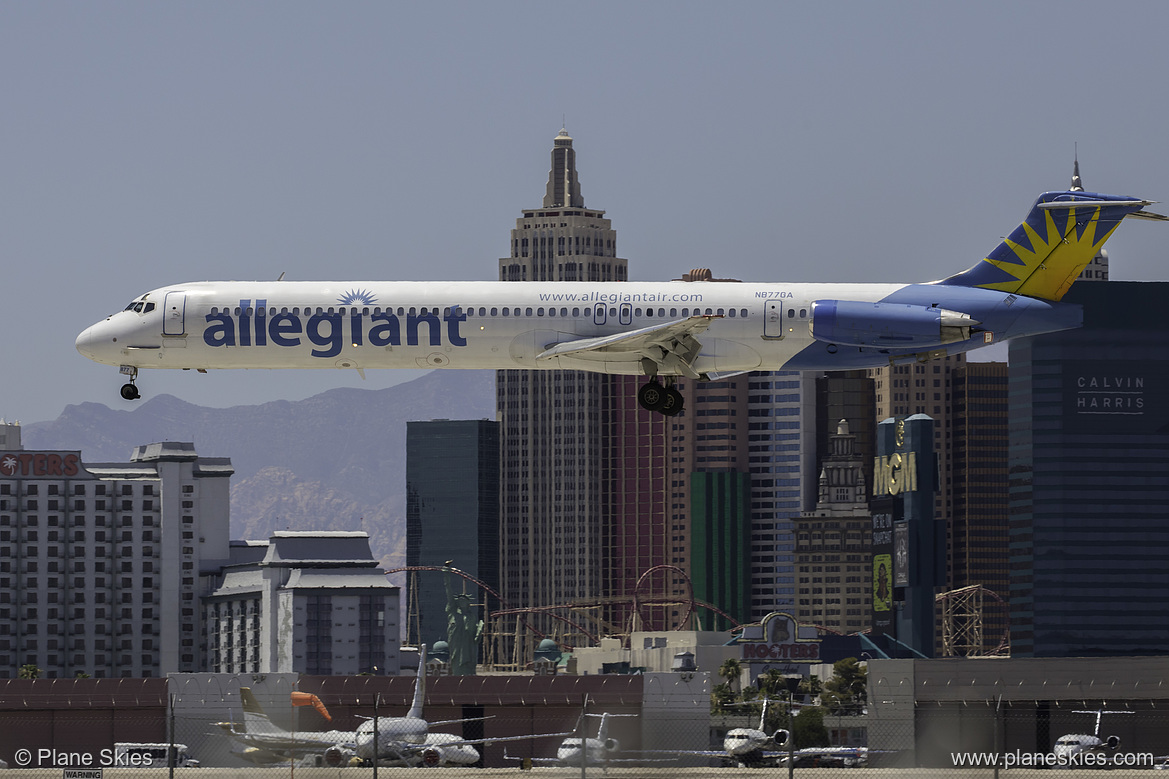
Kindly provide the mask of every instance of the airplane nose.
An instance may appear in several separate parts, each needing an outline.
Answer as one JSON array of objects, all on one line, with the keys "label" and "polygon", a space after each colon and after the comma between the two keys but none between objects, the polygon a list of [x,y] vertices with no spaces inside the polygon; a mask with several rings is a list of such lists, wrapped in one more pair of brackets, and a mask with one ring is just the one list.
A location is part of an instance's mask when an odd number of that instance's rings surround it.
[{"label": "airplane nose", "polygon": [[109,359],[104,359],[104,355],[114,343],[105,322],[101,322],[88,327],[77,336],[75,346],[78,352],[84,356],[96,362],[109,363]]},{"label": "airplane nose", "polygon": [[94,327],[92,326],[82,331],[76,338],[75,345],[78,352],[89,359],[94,359],[94,344],[95,340]]}]

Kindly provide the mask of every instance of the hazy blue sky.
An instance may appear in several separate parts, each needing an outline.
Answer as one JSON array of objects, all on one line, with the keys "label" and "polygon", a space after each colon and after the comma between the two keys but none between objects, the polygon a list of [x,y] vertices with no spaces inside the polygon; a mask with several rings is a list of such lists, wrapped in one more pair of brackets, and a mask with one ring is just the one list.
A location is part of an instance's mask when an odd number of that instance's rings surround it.
[{"label": "hazy blue sky", "polygon": [[[123,408],[116,369],[91,363],[73,350],[76,333],[146,290],[172,282],[209,279],[493,279],[516,216],[542,201],[553,139],[564,121],[575,141],[585,203],[608,211],[633,280],[669,279],[695,266],[747,280],[925,281],[971,266],[1016,225],[1039,192],[1068,186],[1076,141],[1087,189],[1169,201],[1168,2],[971,2],[967,3],[407,2],[0,3],[0,250],[3,260],[0,416],[30,422],[55,418],[67,404],[96,401]],[[209,373],[145,372],[139,382],[146,398],[164,392],[210,406],[304,397],[334,386],[382,387],[412,376],[406,372],[285,371]],[[1126,223],[1109,244],[1113,279],[1165,280],[1169,225]]]}]

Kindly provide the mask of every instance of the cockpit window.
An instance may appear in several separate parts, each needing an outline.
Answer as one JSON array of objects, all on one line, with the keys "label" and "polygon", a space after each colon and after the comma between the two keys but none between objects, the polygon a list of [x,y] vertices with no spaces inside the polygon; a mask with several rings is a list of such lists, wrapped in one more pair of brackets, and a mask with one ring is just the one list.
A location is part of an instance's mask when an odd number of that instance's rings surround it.
[{"label": "cockpit window", "polygon": [[133,311],[137,313],[149,313],[155,309],[155,303],[147,303],[139,300],[132,302],[125,307],[124,311]]}]

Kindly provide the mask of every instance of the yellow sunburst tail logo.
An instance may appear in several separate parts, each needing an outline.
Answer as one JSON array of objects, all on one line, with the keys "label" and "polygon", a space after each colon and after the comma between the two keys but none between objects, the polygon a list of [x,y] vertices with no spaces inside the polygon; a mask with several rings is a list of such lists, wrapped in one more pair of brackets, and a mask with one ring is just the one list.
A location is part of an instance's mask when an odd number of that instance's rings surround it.
[{"label": "yellow sunburst tail logo", "polygon": [[1151,202],[1135,198],[1074,191],[1048,192],[1040,196],[1024,221],[984,259],[972,268],[943,280],[942,284],[985,288],[1052,301],[1059,301],[1086,266],[1098,252],[1125,216],[1138,213]]}]

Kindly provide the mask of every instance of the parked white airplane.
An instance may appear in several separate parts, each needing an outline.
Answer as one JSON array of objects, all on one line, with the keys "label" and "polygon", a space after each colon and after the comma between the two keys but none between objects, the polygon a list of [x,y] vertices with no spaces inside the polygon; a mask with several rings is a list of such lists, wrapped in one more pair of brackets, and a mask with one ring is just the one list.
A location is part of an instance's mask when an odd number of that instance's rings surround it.
[{"label": "parked white airplane", "polygon": [[[759,700],[732,705],[753,705],[762,702],[760,722],[758,728],[735,728],[728,730],[724,737],[722,751],[707,750],[677,751],[668,752],[679,757],[694,757],[721,758],[726,762],[746,768],[776,767],[786,765],[793,759],[796,766],[805,765],[855,767],[866,765],[870,751],[867,747],[811,747],[792,749],[789,740],[793,737],[789,730],[781,728],[770,733],[766,732],[767,708],[774,700],[765,697]],[[797,708],[802,705],[797,703],[792,705]]]},{"label": "parked white airplane", "polygon": [[1053,747],[1053,753],[1064,762],[1069,762],[1074,756],[1083,752],[1115,751],[1120,746],[1120,737],[1115,735],[1100,737],[1102,714],[1134,714],[1132,710],[1078,710],[1071,713],[1080,714],[1095,714],[1095,726],[1093,734],[1066,734],[1059,737]]},{"label": "parked white airplane", "polygon": [[764,697],[759,728],[735,728],[728,730],[724,737],[723,746],[725,755],[740,764],[750,767],[769,760],[774,762],[777,758],[783,758],[787,753],[779,752],[787,743],[792,734],[787,729],[779,729],[770,734],[765,732],[767,713],[770,699]]},{"label": "parked white airplane", "polygon": [[[423,718],[422,711],[425,694],[425,651],[423,651],[411,707],[404,717],[378,717],[375,736],[375,720],[367,719],[354,731],[325,731],[293,733],[273,724],[248,687],[240,687],[244,722],[242,730],[229,721],[216,724],[246,747],[240,756],[255,764],[270,764],[308,755],[321,755],[328,766],[343,766],[355,761],[371,765],[375,758],[380,765],[412,766],[474,765],[480,759],[474,745],[498,741],[529,740],[537,736],[525,736],[467,740],[452,734],[430,732],[429,727],[473,721],[469,719],[429,722]],[[554,733],[547,736],[562,736],[566,733]]]},{"label": "parked white airplane", "polygon": [[1151,201],[1072,190],[1042,194],[1021,225],[972,268],[939,281],[920,284],[867,284],[651,282],[195,282],[170,285],[144,293],[118,312],[84,330],[75,341],[78,351],[97,362],[118,366],[129,379],[120,392],[127,401],[140,397],[135,381],[141,369],[318,368],[373,369],[377,368],[570,369],[650,377],[637,393],[642,407],[670,415],[680,412],[682,396],[672,385],[674,376],[713,380],[754,370],[839,370],[934,358],[1013,338],[1079,327],[1082,308],[1059,301],[1125,216],[1166,219],[1143,210]]},{"label": "parked white airplane", "polygon": [[584,737],[584,720],[578,722],[577,735],[564,739],[559,746],[555,758],[530,758],[533,764],[554,764],[564,766],[580,766],[583,759],[587,766],[603,765],[622,762],[646,762],[639,759],[622,759],[614,757],[620,748],[620,742],[608,734],[609,720],[614,717],[634,717],[639,715],[631,714],[585,714],[584,717],[597,718],[601,719],[596,738]]}]

